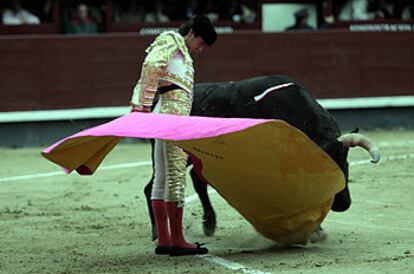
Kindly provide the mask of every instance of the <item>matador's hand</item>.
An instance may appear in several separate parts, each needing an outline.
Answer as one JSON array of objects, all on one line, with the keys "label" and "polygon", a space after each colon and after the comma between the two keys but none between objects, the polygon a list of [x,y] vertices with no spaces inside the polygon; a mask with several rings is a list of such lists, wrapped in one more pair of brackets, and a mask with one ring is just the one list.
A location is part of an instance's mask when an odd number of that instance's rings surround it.
[{"label": "matador's hand", "polygon": [[139,105],[135,106],[134,105],[131,109],[131,112],[151,112],[151,107],[147,106]]}]

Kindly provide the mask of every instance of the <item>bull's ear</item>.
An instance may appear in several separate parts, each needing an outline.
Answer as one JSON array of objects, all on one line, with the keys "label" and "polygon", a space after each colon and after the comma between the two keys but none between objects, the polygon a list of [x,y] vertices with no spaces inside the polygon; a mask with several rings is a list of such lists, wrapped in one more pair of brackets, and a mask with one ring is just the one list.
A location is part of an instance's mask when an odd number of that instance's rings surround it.
[{"label": "bull's ear", "polygon": [[357,127],[350,132],[352,133],[358,133],[359,132],[359,128]]}]

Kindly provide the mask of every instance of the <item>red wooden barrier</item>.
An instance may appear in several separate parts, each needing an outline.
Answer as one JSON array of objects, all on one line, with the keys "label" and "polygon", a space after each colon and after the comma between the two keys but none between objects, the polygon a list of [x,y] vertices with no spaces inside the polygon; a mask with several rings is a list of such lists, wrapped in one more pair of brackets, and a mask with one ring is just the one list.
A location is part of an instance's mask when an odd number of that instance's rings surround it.
[{"label": "red wooden barrier", "polygon": [[[196,82],[203,82],[237,80],[260,75],[279,74],[290,75],[309,89],[318,98],[337,98],[375,96],[414,95],[414,33],[406,32],[372,32],[362,33],[341,31],[333,32],[285,33],[268,34],[253,32],[221,35],[216,44],[195,60]],[[140,66],[144,56],[144,50],[153,38],[127,34],[104,34],[95,36],[34,35],[30,36],[0,36],[0,111],[38,110],[127,105],[132,89],[140,74]]]}]

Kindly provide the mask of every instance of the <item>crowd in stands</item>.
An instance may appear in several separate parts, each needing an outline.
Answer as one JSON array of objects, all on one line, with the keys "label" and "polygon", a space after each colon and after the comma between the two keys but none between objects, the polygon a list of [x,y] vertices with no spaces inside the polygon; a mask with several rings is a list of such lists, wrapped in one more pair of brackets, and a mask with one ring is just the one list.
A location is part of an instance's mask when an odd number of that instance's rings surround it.
[{"label": "crowd in stands", "polygon": [[[104,13],[108,9],[107,4],[111,3],[112,22],[136,23],[140,22],[147,23],[164,23],[172,21],[184,21],[198,14],[205,14],[213,21],[224,21],[239,24],[248,24],[257,23],[260,0],[230,0],[226,1],[214,0],[114,0],[110,1],[102,0],[87,0],[69,1],[59,0],[61,33],[97,33],[103,30]],[[401,0],[397,1],[387,0],[324,0],[324,4],[331,2],[330,14],[325,14],[325,19],[319,27],[321,28],[332,25],[334,21],[374,20],[383,19],[398,19],[409,20],[414,19],[414,0]],[[51,22],[51,8],[55,0],[0,0],[1,23],[5,25],[36,24]],[[306,9],[299,9],[294,13],[295,23],[286,30],[304,29],[314,29],[307,24],[308,13]]]},{"label": "crowd in stands", "polygon": [[254,23],[256,18],[258,0],[229,0],[227,1],[213,0],[130,0],[113,2],[114,8],[114,20],[118,22],[158,22],[181,21],[187,20],[197,14],[206,14],[212,21],[223,20],[228,20],[240,23]]},{"label": "crowd in stands", "polygon": [[27,5],[27,1],[13,0],[0,0],[0,9],[1,23],[5,25],[18,25],[27,24],[36,25],[45,22],[51,22],[51,12],[52,8],[53,0],[42,0],[38,1],[34,0]]},{"label": "crowd in stands", "polygon": [[89,34],[98,33],[98,24],[99,20],[98,17],[92,17],[92,16],[87,5],[82,3],[78,5],[75,12],[72,12],[65,22],[64,26],[64,32],[71,34]]},{"label": "crowd in stands", "polygon": [[[222,20],[248,24],[255,23],[257,19],[257,14],[258,0],[231,0],[227,1],[213,0],[113,0],[111,3],[112,22],[118,22],[135,23],[139,22],[152,23],[163,23],[173,21],[183,21],[192,17],[197,14],[205,14],[213,21]],[[61,28],[62,32],[69,33],[92,33],[99,32],[101,28],[103,14],[109,1],[101,0],[92,0],[78,1],[59,1]],[[51,20],[43,20],[39,13],[38,6],[45,6],[45,12],[50,12],[50,7],[53,2],[52,0],[35,0],[36,5],[33,5],[33,1],[25,0],[0,0],[1,23],[5,25],[37,24],[49,22]]]},{"label": "crowd in stands", "polygon": [[[329,11],[325,11],[322,22],[318,27],[320,29],[333,27],[335,21],[349,22],[350,21],[371,21],[393,19],[414,20],[414,0],[401,0],[397,1],[389,0],[336,0],[331,2],[333,8]],[[295,19],[295,23],[284,30],[289,31],[305,31],[315,29],[308,24],[309,14],[308,10],[305,8],[300,8],[293,15]],[[325,1],[325,7],[327,6]]]},{"label": "crowd in stands", "polygon": [[414,19],[414,0],[401,0],[397,1],[385,0],[343,0],[341,1],[335,1],[336,5],[336,9],[335,10],[337,19],[343,21],[366,20],[391,19],[403,19],[405,20]]}]

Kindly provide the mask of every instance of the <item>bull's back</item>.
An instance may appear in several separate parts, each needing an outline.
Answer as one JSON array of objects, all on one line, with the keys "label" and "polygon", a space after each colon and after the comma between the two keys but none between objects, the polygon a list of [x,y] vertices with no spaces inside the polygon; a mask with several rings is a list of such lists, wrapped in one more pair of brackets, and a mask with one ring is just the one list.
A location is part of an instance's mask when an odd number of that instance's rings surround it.
[{"label": "bull's back", "polygon": [[[283,120],[307,134],[311,139],[319,145],[321,145],[334,139],[340,135],[340,131],[337,122],[333,116],[317,102],[315,98],[306,89],[293,79],[287,76],[281,75],[275,75],[271,76],[257,77],[238,82],[236,89],[238,93],[237,97],[239,101],[236,105],[236,111],[238,117],[246,111],[251,118],[253,113],[255,113],[253,118],[257,118],[278,119]],[[271,88],[282,86],[291,82],[292,85],[280,88],[271,92],[258,102],[255,103],[255,110],[252,109],[247,111],[247,107],[245,102],[254,101],[254,97]]]},{"label": "bull's back", "polygon": [[232,98],[236,95],[234,91],[235,82],[220,82],[216,83],[208,83],[196,84],[194,88],[194,95],[192,108],[191,113],[192,116],[221,117],[232,117],[232,109],[234,101]]},{"label": "bull's back", "polygon": [[[320,145],[334,139],[340,135],[340,130],[334,118],[328,111],[321,107],[308,91],[293,79],[287,76],[281,75],[273,75],[250,78],[237,82],[230,82],[198,84],[195,86],[194,101],[191,115],[199,116],[220,117],[255,118],[278,119],[283,120],[307,134],[314,142]],[[258,102],[255,102],[254,97],[261,94],[270,88],[282,85],[287,83],[293,83],[293,85],[273,91]]]}]

